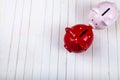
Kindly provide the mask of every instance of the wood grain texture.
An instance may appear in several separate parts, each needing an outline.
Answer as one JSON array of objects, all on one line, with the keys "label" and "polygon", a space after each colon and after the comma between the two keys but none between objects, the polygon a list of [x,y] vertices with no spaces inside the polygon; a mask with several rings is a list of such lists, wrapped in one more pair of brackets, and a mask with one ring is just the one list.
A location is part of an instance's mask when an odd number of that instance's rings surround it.
[{"label": "wood grain texture", "polygon": [[[81,54],[68,53],[64,48],[64,44],[63,39],[65,32],[65,27],[69,27],[76,24],[82,24],[80,23],[88,24],[88,18],[89,10],[93,7],[98,3],[103,1],[105,0],[0,0],[0,80],[120,80],[120,16],[119,16],[117,21],[109,28],[105,30],[94,30],[95,37],[92,46],[85,52]],[[116,3],[119,9],[120,5],[120,0],[108,0]]]}]

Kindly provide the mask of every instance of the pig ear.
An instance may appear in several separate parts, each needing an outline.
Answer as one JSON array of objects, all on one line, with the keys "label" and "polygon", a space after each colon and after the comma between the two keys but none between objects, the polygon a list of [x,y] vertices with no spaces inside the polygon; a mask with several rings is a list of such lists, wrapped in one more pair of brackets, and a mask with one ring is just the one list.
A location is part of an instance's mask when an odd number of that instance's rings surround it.
[{"label": "pig ear", "polygon": [[69,33],[74,37],[75,37],[75,34],[71,28],[67,27],[66,29],[65,27],[65,31]]},{"label": "pig ear", "polygon": [[71,30],[71,28],[67,27],[65,29],[66,33],[67,32]]},{"label": "pig ear", "polygon": [[99,13],[99,9],[98,8],[94,8],[91,10],[97,13]]},{"label": "pig ear", "polygon": [[103,23],[103,25],[107,26],[111,24],[111,19],[109,18],[105,18],[107,19],[104,19],[102,23]]}]

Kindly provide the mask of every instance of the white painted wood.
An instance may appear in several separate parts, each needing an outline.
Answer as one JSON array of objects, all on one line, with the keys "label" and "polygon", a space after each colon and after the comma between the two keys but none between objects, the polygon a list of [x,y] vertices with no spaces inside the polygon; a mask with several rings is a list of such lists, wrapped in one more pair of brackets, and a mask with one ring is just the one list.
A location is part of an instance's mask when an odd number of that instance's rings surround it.
[{"label": "white painted wood", "polygon": [[16,0],[16,5],[15,12],[16,10],[15,15],[15,17],[14,22],[12,26],[12,30],[11,33],[12,31],[11,37],[11,41],[9,53],[9,58],[7,59],[9,59],[8,63],[7,74],[7,79],[10,80],[14,79],[15,78],[14,75],[15,77],[16,65],[18,56],[18,52],[17,49],[18,51],[19,42],[20,38],[19,40],[19,36],[21,28],[22,17],[23,7],[23,0],[18,0],[17,2]]},{"label": "white painted wood", "polygon": [[60,17],[61,13],[60,15],[61,11],[61,4],[60,6],[61,1],[59,0],[53,0],[53,14],[52,19],[52,23],[51,27],[52,25],[51,32],[51,46],[50,57],[49,61],[50,59],[49,66],[49,80],[57,80],[58,76],[58,71],[57,73],[58,69],[58,61],[59,57],[58,59],[59,55],[58,57],[59,53],[59,46],[60,42],[59,44],[60,38],[60,26],[61,28],[60,23]]},{"label": "white painted wood", "polygon": [[25,69],[26,61],[25,63],[27,53],[27,49],[28,37],[29,27],[30,13],[30,5],[31,1],[29,0],[25,0],[23,3],[23,10],[22,17],[22,21],[20,25],[21,29],[19,36],[19,40],[20,38],[17,54],[18,52],[17,56],[18,56],[16,64],[16,73],[15,71],[16,75],[15,73],[15,79],[18,80],[23,80],[24,79]]},{"label": "white painted wood", "polygon": [[[45,12],[46,2],[45,0],[44,1],[42,0],[35,0],[31,3],[33,3],[32,6],[32,11],[31,15],[32,21],[31,19],[32,26],[31,27],[31,31],[34,30],[34,34],[33,37],[36,36],[35,39],[35,46],[34,44],[35,49],[34,54],[35,54],[33,64],[32,75],[31,75],[33,80],[40,80],[41,76],[39,75],[41,75],[42,65],[41,67],[42,61],[42,54],[43,56],[42,52],[43,48],[42,42],[43,44],[43,38],[44,24],[45,18],[44,20],[45,16]],[[36,6],[40,8],[38,9],[36,9]],[[42,1],[42,3],[40,2]],[[42,8],[41,6],[42,5]]]},{"label": "white painted wood", "polygon": [[43,48],[42,52],[43,56],[42,54],[42,64],[41,65],[42,67],[41,70],[42,68],[41,73],[41,80],[48,80],[49,78],[49,72],[50,62],[51,48],[51,42],[52,34],[52,30],[53,24],[52,26],[53,22],[53,9],[54,3],[53,5],[53,0],[46,0],[46,10],[44,14],[45,14],[44,30],[43,33],[43,45],[41,46],[43,46],[42,50]]},{"label": "white painted wood", "polygon": [[117,33],[116,31],[117,35],[116,33],[117,37],[117,53],[118,57],[117,55],[118,61],[118,77],[119,75],[118,79],[120,79],[120,41],[119,43],[120,39],[120,26],[119,28],[120,24],[119,21],[120,23],[120,14],[118,20],[116,23],[116,29]]},{"label": "white painted wood", "polygon": [[[1,11],[0,12],[2,13],[1,18],[1,27],[0,32],[3,34],[0,34],[0,45],[1,43],[0,47],[1,45],[0,54],[0,77],[1,75],[0,79],[2,80],[3,79],[7,79],[7,77],[13,78],[14,80],[14,73],[15,67],[12,67],[15,65],[12,66],[13,65],[9,65],[9,61],[11,61],[14,59],[11,60],[10,59],[10,55],[9,53],[11,52],[10,49],[12,34],[14,24],[15,20],[16,10],[17,5],[16,4],[17,2],[14,0],[8,1],[10,0],[5,0],[1,2],[3,3],[1,7],[2,7]],[[14,60],[13,63],[14,64],[15,64],[16,60]],[[11,77],[9,74],[11,71]],[[19,7],[20,5],[20,4],[18,5]],[[11,67],[11,70],[10,68]]]},{"label": "white painted wood", "polygon": [[[118,60],[117,47],[117,38],[116,33],[117,35],[116,30],[116,29],[115,25],[116,27],[115,22],[108,30],[108,47],[109,53],[108,51],[109,55],[109,69],[110,73],[109,76],[110,74],[110,79],[113,80],[113,79],[116,80],[118,79]],[[110,0],[112,1],[114,0]],[[114,47],[113,48],[113,46],[114,46]]]},{"label": "white painted wood", "polygon": [[67,26],[67,22],[68,16],[67,17],[68,13],[68,0],[60,0],[61,5],[60,6],[60,24],[59,22],[60,26],[59,31],[60,29],[59,36],[60,36],[59,39],[59,45],[58,43],[59,47],[58,60],[58,64],[57,62],[58,66],[57,65],[58,69],[57,75],[58,74],[57,76],[58,80],[66,80],[67,79],[66,74],[67,76],[67,54],[65,53],[67,53],[63,46],[64,44],[63,39],[65,31],[65,27]]},{"label": "white painted wood", "polygon": [[[81,54],[70,53],[65,50],[64,47],[64,41],[65,27],[70,27],[76,24],[88,24],[88,16],[90,8],[92,7],[98,3],[105,0],[0,0],[0,80],[119,80],[120,78],[120,41],[120,16],[119,16],[117,21],[108,29],[100,31],[101,30],[94,30],[94,34],[95,34],[93,43],[89,49],[85,52]],[[120,1],[118,0],[108,0],[116,3],[119,8],[120,5]]]}]

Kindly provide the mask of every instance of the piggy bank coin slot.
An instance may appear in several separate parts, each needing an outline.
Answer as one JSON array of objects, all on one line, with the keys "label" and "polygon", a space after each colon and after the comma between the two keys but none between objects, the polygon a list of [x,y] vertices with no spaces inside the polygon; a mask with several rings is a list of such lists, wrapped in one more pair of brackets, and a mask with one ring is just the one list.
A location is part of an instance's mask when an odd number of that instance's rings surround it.
[{"label": "piggy bank coin slot", "polygon": [[82,37],[87,31],[88,33],[88,29],[87,29],[81,33],[79,37]]},{"label": "piggy bank coin slot", "polygon": [[103,16],[111,9],[109,8],[101,15]]}]

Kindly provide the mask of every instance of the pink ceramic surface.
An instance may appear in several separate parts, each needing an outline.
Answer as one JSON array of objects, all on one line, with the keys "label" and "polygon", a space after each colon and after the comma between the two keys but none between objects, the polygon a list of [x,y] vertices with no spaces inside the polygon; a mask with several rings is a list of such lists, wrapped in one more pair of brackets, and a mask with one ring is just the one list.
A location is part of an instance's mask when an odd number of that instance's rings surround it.
[{"label": "pink ceramic surface", "polygon": [[110,26],[110,25],[114,23],[117,18],[118,14],[118,12],[117,8],[115,4],[111,2],[103,2],[99,4],[90,11],[89,18],[89,23],[93,28],[98,29],[104,29]]}]

